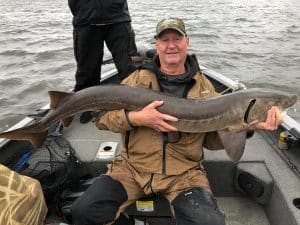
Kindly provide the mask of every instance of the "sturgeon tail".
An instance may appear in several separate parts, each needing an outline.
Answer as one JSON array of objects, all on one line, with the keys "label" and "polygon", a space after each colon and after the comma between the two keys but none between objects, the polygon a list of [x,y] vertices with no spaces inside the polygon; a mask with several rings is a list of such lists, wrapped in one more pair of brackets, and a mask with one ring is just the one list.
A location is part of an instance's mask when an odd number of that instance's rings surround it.
[{"label": "sturgeon tail", "polygon": [[4,138],[14,140],[23,140],[31,142],[32,145],[36,148],[37,148],[41,147],[46,138],[48,134],[48,131],[43,129],[41,129],[40,123],[36,123],[29,126],[16,129],[17,130],[8,131],[0,133],[0,138]]}]

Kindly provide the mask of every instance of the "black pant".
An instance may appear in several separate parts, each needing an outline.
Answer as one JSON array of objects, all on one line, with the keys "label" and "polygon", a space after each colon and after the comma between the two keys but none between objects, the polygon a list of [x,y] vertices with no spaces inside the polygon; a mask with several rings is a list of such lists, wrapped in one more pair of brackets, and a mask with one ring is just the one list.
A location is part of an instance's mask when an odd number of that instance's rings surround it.
[{"label": "black pant", "polygon": [[74,91],[78,91],[85,88],[98,85],[100,84],[101,74],[101,66],[103,62],[103,58],[104,42],[105,42],[112,55],[113,59],[118,71],[121,80],[126,77],[129,73],[133,72],[135,68],[130,57],[137,54],[137,51],[134,38],[134,32],[129,22],[123,23],[105,25],[90,25],[74,27],[73,35],[74,43],[74,54],[77,65],[77,69],[75,77],[76,81]]},{"label": "black pant", "polygon": [[72,205],[72,218],[75,225],[102,225],[109,222],[113,221],[119,209],[120,205],[128,199],[126,191],[121,183],[117,181],[106,175],[102,175],[95,180],[91,186],[85,191],[83,195],[78,198]]},{"label": "black pant", "polygon": [[[119,181],[113,179],[107,175],[103,175],[98,178],[72,205],[72,217],[75,225],[101,225],[113,221],[122,203],[124,203],[128,198],[126,191],[123,186]],[[199,187],[196,187],[182,192],[170,203],[173,205],[177,223],[179,225],[225,225],[225,219],[223,214],[218,210],[217,203],[214,197],[204,189]],[[118,220],[114,224],[120,224]]]}]

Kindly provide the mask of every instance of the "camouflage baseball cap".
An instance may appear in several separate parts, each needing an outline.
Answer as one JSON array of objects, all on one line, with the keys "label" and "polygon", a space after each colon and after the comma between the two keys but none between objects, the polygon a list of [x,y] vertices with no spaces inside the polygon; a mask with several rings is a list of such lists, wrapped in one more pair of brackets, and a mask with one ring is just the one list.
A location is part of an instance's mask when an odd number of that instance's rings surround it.
[{"label": "camouflage baseball cap", "polygon": [[177,31],[184,36],[187,36],[185,28],[185,24],[184,24],[183,20],[182,20],[178,18],[167,18],[169,19],[164,19],[158,22],[157,26],[156,27],[156,35],[153,37],[156,39],[159,37],[162,32],[168,29],[173,29]]}]

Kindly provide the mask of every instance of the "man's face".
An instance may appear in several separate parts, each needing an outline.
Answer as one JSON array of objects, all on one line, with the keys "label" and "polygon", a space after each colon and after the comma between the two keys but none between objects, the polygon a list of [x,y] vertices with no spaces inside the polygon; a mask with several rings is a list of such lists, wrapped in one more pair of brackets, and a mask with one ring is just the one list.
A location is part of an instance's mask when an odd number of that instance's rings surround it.
[{"label": "man's face", "polygon": [[161,34],[156,41],[156,45],[157,53],[158,53],[161,64],[161,66],[177,66],[185,63],[186,58],[189,44],[189,40],[188,37],[182,35],[178,32],[177,31],[172,29],[168,29]]}]

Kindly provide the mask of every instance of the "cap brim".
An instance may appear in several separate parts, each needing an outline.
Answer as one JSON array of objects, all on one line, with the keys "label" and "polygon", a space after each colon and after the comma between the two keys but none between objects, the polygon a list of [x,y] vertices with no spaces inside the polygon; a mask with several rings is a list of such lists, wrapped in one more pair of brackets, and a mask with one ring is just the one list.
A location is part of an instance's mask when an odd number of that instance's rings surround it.
[{"label": "cap brim", "polygon": [[182,36],[186,36],[186,33],[185,33],[181,30],[176,27],[169,27],[161,31],[153,37],[156,39],[161,35],[161,34],[167,30],[172,29],[170,30],[174,30],[181,34]]}]

